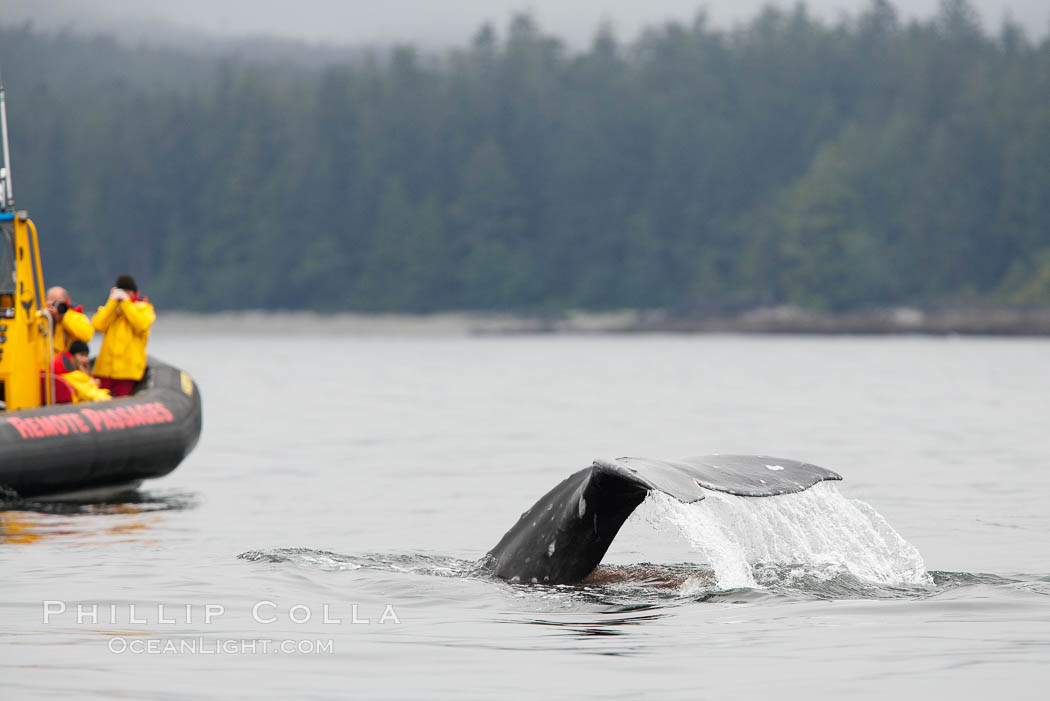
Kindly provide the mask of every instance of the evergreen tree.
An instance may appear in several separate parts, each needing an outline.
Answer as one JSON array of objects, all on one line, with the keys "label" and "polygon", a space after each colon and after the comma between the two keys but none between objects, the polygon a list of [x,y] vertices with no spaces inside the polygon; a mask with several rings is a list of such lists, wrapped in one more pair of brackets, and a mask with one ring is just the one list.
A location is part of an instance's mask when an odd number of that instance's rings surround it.
[{"label": "evergreen tree", "polygon": [[303,46],[297,62],[200,55],[0,26],[0,63],[4,67],[18,205],[31,210],[40,227],[48,281],[66,285],[85,306],[101,301],[115,274],[130,271],[160,308],[213,309],[267,308],[432,311],[447,309],[667,308],[698,311],[788,303],[835,310],[881,305],[986,302],[1025,305],[1050,304],[1050,38],[1033,39],[1008,21],[995,33],[986,32],[970,0],[944,0],[933,19],[904,23],[889,0],[872,0],[860,14],[829,25],[796,8],[769,8],[733,30],[714,29],[701,12],[691,23],[666,23],[627,45],[607,26],[598,28],[588,49],[572,53],[527,15],[516,16],[506,28],[481,27],[470,44],[437,57],[408,46],[346,58]]}]

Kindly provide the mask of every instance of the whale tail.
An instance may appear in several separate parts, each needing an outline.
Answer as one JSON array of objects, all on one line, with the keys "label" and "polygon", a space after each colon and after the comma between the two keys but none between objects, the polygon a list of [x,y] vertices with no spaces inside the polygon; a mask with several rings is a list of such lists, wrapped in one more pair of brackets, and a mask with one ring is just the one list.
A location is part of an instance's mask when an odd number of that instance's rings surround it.
[{"label": "whale tail", "polygon": [[537,501],[486,555],[482,564],[496,576],[512,582],[558,584],[579,582],[597,567],[625,520],[652,490],[662,491],[686,504],[703,500],[706,489],[742,496],[763,497],[803,491],[821,481],[842,479],[839,475],[829,470],[799,461],[761,456],[733,455],[714,455],[667,461],[633,457],[595,460],[592,465],[569,476]]}]

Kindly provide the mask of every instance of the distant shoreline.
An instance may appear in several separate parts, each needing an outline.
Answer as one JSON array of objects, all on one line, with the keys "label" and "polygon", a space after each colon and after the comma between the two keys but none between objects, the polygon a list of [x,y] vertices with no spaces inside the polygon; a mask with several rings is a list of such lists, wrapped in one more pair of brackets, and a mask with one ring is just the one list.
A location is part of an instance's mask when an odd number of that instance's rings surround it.
[{"label": "distant shoreline", "polygon": [[502,313],[446,312],[431,314],[396,314],[345,312],[323,313],[281,310],[226,311],[209,313],[161,312],[158,321],[164,333],[220,332],[251,335],[293,331],[357,335],[461,335],[622,334],[699,333],[839,335],[939,335],[1050,336],[1050,308],[1034,309],[982,308],[948,308],[929,310],[904,307],[842,313],[820,312],[787,306],[754,309],[734,314],[680,315],[664,311],[570,312],[546,315]]},{"label": "distant shoreline", "polygon": [[888,308],[840,313],[817,312],[794,307],[785,306],[752,310],[741,314],[701,318],[668,318],[654,327],[664,331],[810,334],[847,335],[963,335],[1042,336],[1050,335],[1050,309],[968,308],[946,308],[927,310],[909,307]]}]

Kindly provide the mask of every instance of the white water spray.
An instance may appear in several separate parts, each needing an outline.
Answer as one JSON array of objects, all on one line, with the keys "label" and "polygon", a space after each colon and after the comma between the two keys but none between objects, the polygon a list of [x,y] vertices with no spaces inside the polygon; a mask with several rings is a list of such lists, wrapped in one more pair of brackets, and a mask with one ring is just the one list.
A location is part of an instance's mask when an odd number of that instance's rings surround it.
[{"label": "white water spray", "polygon": [[664,530],[670,522],[713,569],[720,589],[757,586],[754,567],[759,564],[802,566],[809,575],[817,571],[828,577],[847,572],[862,580],[885,585],[925,585],[932,581],[916,548],[902,538],[874,508],[859,500],[844,498],[831,483],[824,482],[800,493],[760,498],[739,497],[709,490],[704,501],[694,504],[684,504],[660,492],[652,492],[641,512],[644,519],[657,530]]}]

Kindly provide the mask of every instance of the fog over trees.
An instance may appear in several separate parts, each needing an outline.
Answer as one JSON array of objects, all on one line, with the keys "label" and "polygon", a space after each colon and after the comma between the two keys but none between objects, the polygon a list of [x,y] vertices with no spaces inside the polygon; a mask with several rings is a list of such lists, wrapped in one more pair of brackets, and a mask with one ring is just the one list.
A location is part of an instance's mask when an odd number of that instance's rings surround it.
[{"label": "fog over trees", "polygon": [[736,30],[713,29],[704,19],[654,28],[627,45],[604,29],[585,51],[571,51],[524,14],[505,27],[481,27],[470,45],[437,56],[406,46],[381,54],[296,60],[219,57],[169,49],[127,48],[110,39],[41,34],[25,27],[0,27],[0,57],[8,98],[16,197],[40,227],[48,283],[67,285],[86,302],[102,297],[117,272],[131,272],[161,309],[529,310],[655,308],[701,311],[785,303],[835,310],[902,304],[1050,305],[1050,39],[1032,40],[1016,25],[985,34],[967,0],[945,0],[934,19],[904,23],[889,2],[873,0],[863,13],[834,25],[795,11],[766,10]]}]

